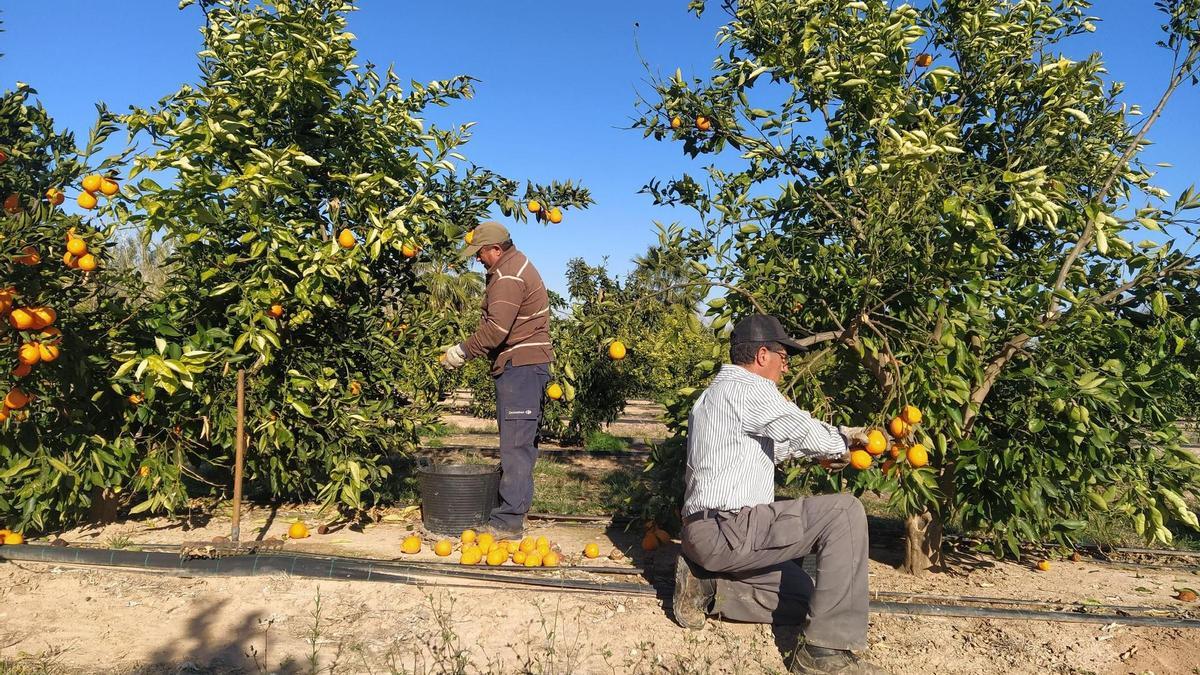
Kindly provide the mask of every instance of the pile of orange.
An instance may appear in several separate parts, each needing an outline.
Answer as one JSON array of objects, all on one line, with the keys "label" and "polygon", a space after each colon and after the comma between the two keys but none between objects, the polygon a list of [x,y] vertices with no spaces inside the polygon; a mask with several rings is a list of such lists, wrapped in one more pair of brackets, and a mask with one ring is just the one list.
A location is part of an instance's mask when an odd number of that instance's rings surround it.
[{"label": "pile of orange", "polygon": [[[928,450],[922,443],[912,441],[913,429],[923,421],[923,413],[916,407],[908,404],[888,423],[888,436],[881,429],[871,429],[867,435],[866,445],[855,446],[850,449],[850,466],[858,470],[868,470],[873,464],[875,459],[887,453],[888,458],[884,460],[881,467],[885,474],[893,470],[901,460],[914,469],[928,465]],[[889,434],[891,437],[889,449]]]},{"label": "pile of orange", "polygon": [[0,528],[0,545],[17,545],[24,544],[24,538],[21,533],[12,531],[8,529]]}]

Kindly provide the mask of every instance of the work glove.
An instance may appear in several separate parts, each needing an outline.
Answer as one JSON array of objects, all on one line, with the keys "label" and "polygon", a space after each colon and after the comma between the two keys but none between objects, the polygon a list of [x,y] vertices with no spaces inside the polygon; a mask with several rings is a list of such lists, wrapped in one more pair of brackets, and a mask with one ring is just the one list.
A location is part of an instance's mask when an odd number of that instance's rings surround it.
[{"label": "work glove", "polygon": [[839,426],[838,430],[845,442],[848,448],[852,448],[862,446],[866,446],[868,442],[867,431],[869,430],[865,427],[857,427]]},{"label": "work glove", "polygon": [[850,464],[850,454],[848,450],[840,456],[835,458],[824,458],[819,461],[820,465],[827,470],[840,471]]},{"label": "work glove", "polygon": [[460,344],[455,344],[444,353],[439,360],[442,366],[448,370],[453,371],[463,366],[466,361],[466,355]]}]

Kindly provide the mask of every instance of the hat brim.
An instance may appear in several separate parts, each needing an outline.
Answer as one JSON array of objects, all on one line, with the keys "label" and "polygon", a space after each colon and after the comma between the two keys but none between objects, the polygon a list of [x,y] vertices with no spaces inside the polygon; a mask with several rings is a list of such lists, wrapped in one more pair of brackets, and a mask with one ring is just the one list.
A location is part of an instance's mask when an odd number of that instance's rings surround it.
[{"label": "hat brim", "polygon": [[483,246],[483,244],[472,244],[464,247],[460,253],[460,257],[465,260],[474,257]]},{"label": "hat brim", "polygon": [[792,354],[799,354],[807,352],[808,348],[791,338],[784,338],[776,340],[779,344],[783,345],[788,352]]}]

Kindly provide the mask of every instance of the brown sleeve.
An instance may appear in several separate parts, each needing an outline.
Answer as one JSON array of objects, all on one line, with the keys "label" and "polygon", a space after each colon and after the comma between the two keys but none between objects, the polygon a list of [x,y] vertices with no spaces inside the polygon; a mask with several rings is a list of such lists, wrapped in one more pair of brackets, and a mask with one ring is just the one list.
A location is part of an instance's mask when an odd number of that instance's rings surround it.
[{"label": "brown sleeve", "polygon": [[476,331],[461,345],[468,359],[485,355],[505,342],[514,324],[523,299],[525,282],[521,277],[501,274],[487,290],[487,303]]}]

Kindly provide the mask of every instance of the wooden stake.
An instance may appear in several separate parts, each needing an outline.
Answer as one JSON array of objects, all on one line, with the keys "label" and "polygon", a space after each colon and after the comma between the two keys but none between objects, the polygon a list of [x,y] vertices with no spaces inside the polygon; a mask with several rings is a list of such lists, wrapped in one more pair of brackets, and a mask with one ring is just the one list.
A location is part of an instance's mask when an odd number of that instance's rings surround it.
[{"label": "wooden stake", "polygon": [[231,541],[235,543],[240,541],[240,511],[242,496],[243,471],[245,450],[244,422],[245,406],[245,369],[239,369],[237,380],[236,438],[235,443],[234,490],[232,513]]}]

